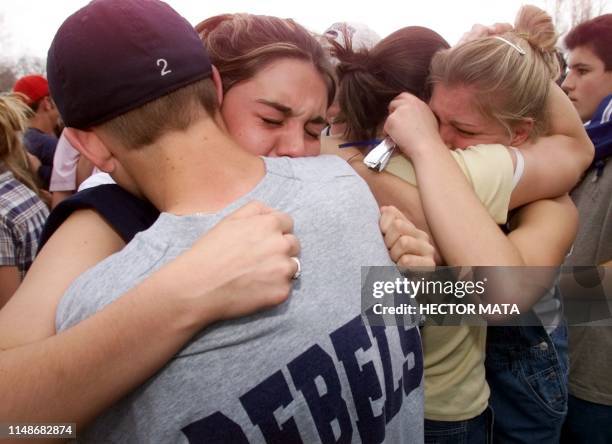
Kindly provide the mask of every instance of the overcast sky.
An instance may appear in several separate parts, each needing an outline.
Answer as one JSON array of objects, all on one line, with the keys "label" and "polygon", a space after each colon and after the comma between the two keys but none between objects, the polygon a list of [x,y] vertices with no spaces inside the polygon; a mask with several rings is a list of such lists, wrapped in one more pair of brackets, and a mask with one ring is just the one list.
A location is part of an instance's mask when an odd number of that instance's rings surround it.
[{"label": "overcast sky", "polygon": [[[194,25],[206,17],[227,12],[249,12],[293,18],[313,31],[322,32],[331,24],[338,21],[354,21],[366,23],[382,37],[403,26],[418,25],[430,27],[442,35],[453,45],[473,23],[512,22],[519,7],[526,2],[522,0],[382,0],[257,0],[168,0],[171,5]],[[57,29],[66,17],[87,3],[87,0],[0,0],[0,16],[4,23],[0,23],[0,35],[3,39],[2,46],[2,56],[34,55],[45,57],[50,42]],[[552,0],[530,0],[529,2],[545,9],[552,4]],[[612,12],[608,5],[605,12]]]}]

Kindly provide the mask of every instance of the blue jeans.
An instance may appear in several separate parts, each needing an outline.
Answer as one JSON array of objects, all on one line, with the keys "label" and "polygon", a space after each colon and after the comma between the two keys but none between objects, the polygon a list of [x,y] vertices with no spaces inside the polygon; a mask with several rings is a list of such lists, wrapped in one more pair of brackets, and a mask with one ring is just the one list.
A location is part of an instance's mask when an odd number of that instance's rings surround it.
[{"label": "blue jeans", "polygon": [[491,433],[493,422],[493,413],[489,407],[482,414],[472,419],[461,421],[443,421],[425,420],[425,444],[487,444],[491,443]]},{"label": "blue jeans", "polygon": [[562,438],[561,443],[566,444],[607,444],[612,443],[612,406],[598,404],[583,400],[570,395],[568,413],[563,429]]},{"label": "blue jeans", "polygon": [[495,414],[495,422],[493,430],[494,443],[559,443],[561,430],[567,411],[567,381],[568,369],[567,346],[567,328],[563,322],[549,336],[543,326],[489,327],[487,334],[486,366],[488,383],[491,390],[490,404]]}]

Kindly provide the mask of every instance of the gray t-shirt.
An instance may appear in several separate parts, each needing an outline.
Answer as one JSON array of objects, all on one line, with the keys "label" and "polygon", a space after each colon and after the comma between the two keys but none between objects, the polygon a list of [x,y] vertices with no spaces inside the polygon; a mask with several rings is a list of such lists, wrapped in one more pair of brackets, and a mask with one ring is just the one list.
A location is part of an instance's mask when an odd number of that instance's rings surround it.
[{"label": "gray t-shirt", "polygon": [[392,265],[378,227],[378,207],[365,183],[340,158],[325,157],[291,160],[286,158],[266,159],[266,177],[249,193],[218,214],[179,216],[163,213],[150,229],[138,235],[122,250],[82,275],[69,289],[58,307],[56,322],[58,331],[67,329],[107,305],[189,247],[225,215],[254,198],[293,216],[295,233],[301,242],[302,273],[287,301],[274,309],[236,320],[215,324],[197,335],[160,372],[97,419],[89,429],[79,435],[80,440],[94,442],[239,442],[391,442],[423,442],[423,418],[422,353],[418,329],[414,325],[373,327],[363,322],[360,299],[361,265]]},{"label": "gray t-shirt", "polygon": [[[578,209],[580,221],[579,228],[571,253],[566,259],[565,266],[586,266],[599,265],[612,259],[612,159],[609,158],[599,178],[596,167],[589,171],[576,188],[572,191],[571,196]],[[570,363],[569,392],[580,399],[612,407],[612,354],[609,350],[612,346],[612,327],[600,326],[590,326],[586,327],[574,326],[569,328],[569,341]],[[606,312],[596,311],[596,320],[601,316]],[[593,305],[593,310],[598,309]]]}]

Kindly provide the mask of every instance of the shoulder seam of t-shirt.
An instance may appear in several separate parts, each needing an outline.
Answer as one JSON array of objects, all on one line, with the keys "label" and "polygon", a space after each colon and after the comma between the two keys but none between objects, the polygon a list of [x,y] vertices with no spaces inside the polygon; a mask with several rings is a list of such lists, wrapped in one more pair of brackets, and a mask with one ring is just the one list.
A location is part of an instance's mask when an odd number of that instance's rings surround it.
[{"label": "shoulder seam of t-shirt", "polygon": [[[158,237],[152,236],[148,233],[151,229],[155,229],[155,222],[149,229],[142,231],[138,232],[128,244],[126,247],[131,244],[134,243],[134,244],[141,243],[152,248],[160,252],[160,256],[167,254],[167,251],[173,247],[170,243],[165,241],[161,241]],[[187,251],[188,247],[179,247]],[[157,263],[159,259],[154,261]]]},{"label": "shoulder seam of t-shirt", "polygon": [[353,177],[358,175],[347,162],[335,155],[320,155],[322,156],[297,158],[266,158],[267,173],[274,175],[306,182],[323,182],[332,181],[340,178]]}]

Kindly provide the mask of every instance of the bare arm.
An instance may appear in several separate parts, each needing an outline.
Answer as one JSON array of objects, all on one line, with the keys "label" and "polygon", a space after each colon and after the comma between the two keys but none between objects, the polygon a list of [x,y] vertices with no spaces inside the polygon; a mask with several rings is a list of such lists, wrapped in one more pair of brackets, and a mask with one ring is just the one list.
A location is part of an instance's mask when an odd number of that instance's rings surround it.
[{"label": "bare arm", "polygon": [[562,264],[575,238],[578,227],[578,211],[568,195],[550,200],[541,200],[528,205],[520,210],[511,222],[512,231],[508,235],[509,240],[520,250],[527,266],[557,266]]},{"label": "bare arm", "polygon": [[[385,127],[386,131],[411,158],[415,166],[425,213],[431,230],[443,257],[451,265],[502,265],[509,266],[536,265],[540,261],[533,261],[531,250],[534,244],[533,238],[526,242],[521,242],[523,229],[508,239],[491,220],[475,197],[463,175],[452,160],[438,134],[436,122],[428,107],[421,101],[410,95],[403,94],[390,105],[392,112]],[[564,225],[560,230],[573,240],[575,229]],[[520,225],[532,227],[535,219],[529,216],[537,210],[531,209],[523,218],[531,223]],[[555,238],[555,245],[565,245],[564,238]],[[540,225],[533,228],[537,232],[545,228]],[[564,202],[566,213],[568,203],[565,197]],[[547,204],[553,213],[555,206]],[[538,209],[545,204],[540,204],[534,208]],[[570,213],[569,221],[573,220]],[[547,233],[552,235],[552,229]]]},{"label": "bare arm", "polygon": [[[568,195],[551,200],[540,200],[521,208],[511,221],[512,230],[508,235],[508,240],[517,248],[524,260],[526,267],[483,270],[490,282],[496,284],[486,297],[487,302],[507,303],[516,304],[522,314],[528,310],[553,286],[558,274],[558,266],[563,263],[577,232],[578,224],[578,212]],[[488,317],[489,321],[505,321],[504,315]]]},{"label": "bare arm", "polygon": [[74,191],[55,191],[51,192],[52,197],[51,200],[51,206],[52,210],[54,208],[60,203],[74,194]]},{"label": "bare arm", "polygon": [[322,137],[321,142],[321,154],[335,155],[347,161],[356,172],[365,180],[376,199],[379,206],[394,206],[419,229],[426,231],[429,235],[429,231],[422,208],[417,187],[387,172],[375,172],[363,164],[362,150],[353,147],[339,148],[337,144],[343,141],[337,137]]},{"label": "bare arm", "polygon": [[[521,211],[516,221],[515,233],[508,238],[494,223],[477,200],[437,134],[435,121],[423,103],[412,97],[406,97],[397,104],[399,112],[387,121],[386,129],[398,144],[403,143],[410,147],[420,186],[420,192],[428,222],[442,255],[449,265],[492,265],[505,266],[558,265],[563,262],[564,256],[575,235],[577,227],[576,210],[566,196],[556,202],[536,202]],[[495,278],[503,285],[495,285],[494,302],[517,303],[521,310],[528,309],[541,294],[541,290],[549,284],[551,274],[539,276],[537,282],[525,273],[519,274],[520,279],[509,282],[502,273]],[[411,122],[414,126],[404,133],[398,130],[397,125],[403,124],[401,130],[405,131],[407,119],[401,119],[403,104],[411,111]],[[419,110],[415,118],[414,107]]]},{"label": "bare arm", "polygon": [[551,125],[548,132],[549,136],[539,138],[534,142],[526,142],[519,147],[525,158],[526,169],[520,182],[511,197],[510,208],[515,208],[536,200],[564,195],[570,191],[578,182],[582,174],[593,160],[594,147],[586,132],[574,107],[568,98],[554,82],[551,88],[547,108]]},{"label": "bare arm", "polygon": [[[188,339],[189,332],[188,325],[184,325],[185,313],[150,297],[147,293],[148,286],[141,286],[97,315],[58,335],[0,352],[0,385],[4,399],[0,409],[0,416],[8,422],[77,422],[77,430],[140,381],[149,376],[168,359],[173,350]],[[153,280],[149,282],[160,285],[159,289],[168,291],[168,279]],[[149,341],[156,344],[155,352],[148,347]],[[139,317],[131,316],[138,309]]]},{"label": "bare arm", "polygon": [[[296,264],[290,257],[298,254],[300,245],[291,233],[293,226],[290,217],[253,202],[230,215],[197,242],[195,246],[152,275],[139,285],[98,313],[62,333],[27,342],[20,338],[22,345],[0,351],[0,389],[4,397],[0,407],[0,417],[9,422],[76,422],[79,428],[159,369],[192,335],[211,322],[241,316],[283,302],[289,293]],[[24,318],[26,313],[14,313]]]},{"label": "bare arm", "polygon": [[379,205],[380,206],[394,206],[402,213],[419,229],[429,233],[429,228],[427,224],[421,203],[418,188],[387,172],[376,172],[368,168],[362,162],[363,156],[350,161],[350,164],[361,177],[367,182]]},{"label": "bare arm", "polygon": [[[591,161],[593,148],[574,108],[569,100],[557,85],[552,86],[547,108],[551,110],[550,117],[552,123],[550,131],[554,136],[540,137],[535,144],[529,143],[522,145],[521,150],[525,158],[525,168],[522,178],[510,196],[509,210],[543,198],[554,198],[570,191],[579,179],[581,173]],[[376,173],[361,164],[362,157],[359,150],[352,148],[339,149],[337,145],[341,140],[336,137],[327,137],[322,139],[322,152],[337,155],[348,161],[368,183],[380,205],[396,205],[419,228],[428,231],[417,192],[414,187],[387,173]],[[487,184],[489,180],[499,181],[501,171],[492,167],[488,169],[480,169],[472,173]],[[510,151],[515,163],[514,152]],[[482,177],[489,174],[491,178]],[[499,212],[494,213],[499,216]]]},{"label": "bare arm", "polygon": [[7,348],[42,339],[55,333],[55,313],[58,302],[72,281],[89,268],[122,248],[124,243],[117,233],[94,210],[79,210],[72,215],[59,228],[48,241],[32,265],[21,286],[7,305],[0,312],[0,348]]},{"label": "bare arm", "polygon": [[389,106],[392,112],[385,125],[385,130],[403,150],[407,150],[415,167],[424,211],[431,231],[441,255],[449,265],[497,265],[520,266],[525,264],[520,253],[493,221],[479,201],[439,136],[435,118],[425,103],[408,94],[402,94]]},{"label": "bare arm", "polygon": [[15,292],[19,286],[21,280],[20,276],[19,271],[16,266],[0,266],[0,309],[5,305]]}]

